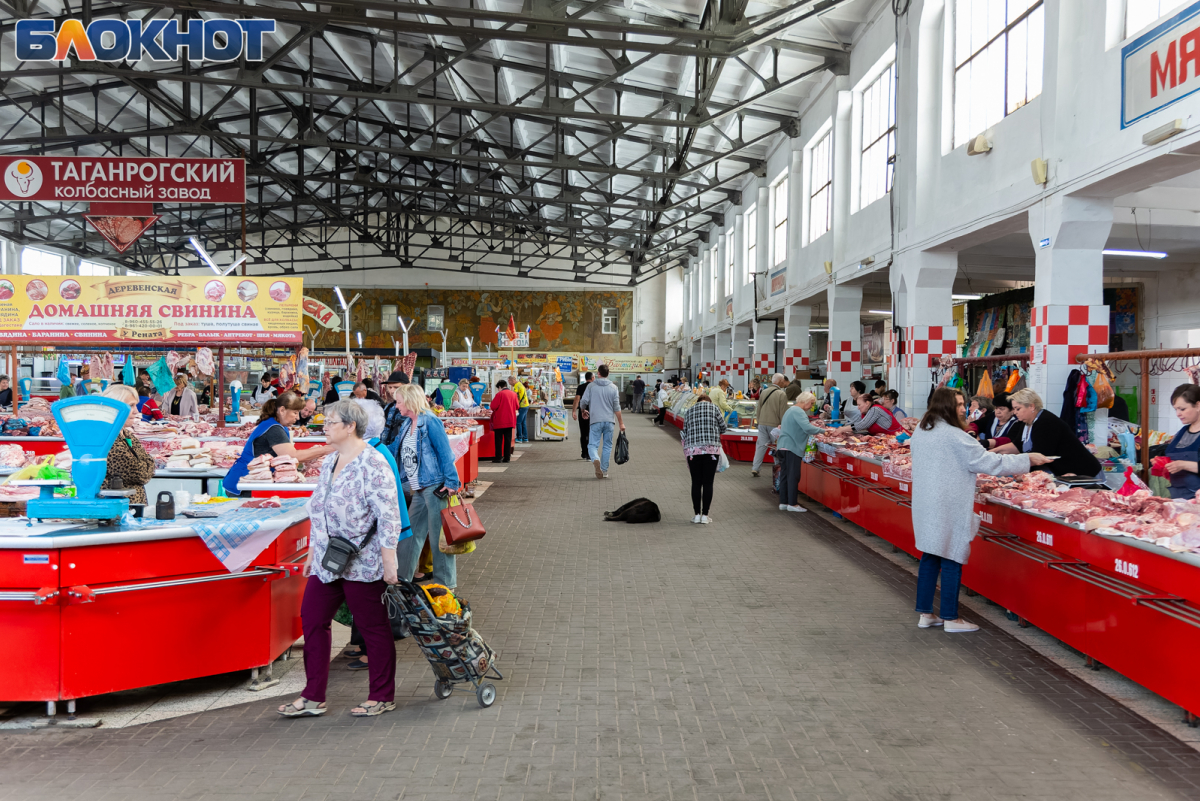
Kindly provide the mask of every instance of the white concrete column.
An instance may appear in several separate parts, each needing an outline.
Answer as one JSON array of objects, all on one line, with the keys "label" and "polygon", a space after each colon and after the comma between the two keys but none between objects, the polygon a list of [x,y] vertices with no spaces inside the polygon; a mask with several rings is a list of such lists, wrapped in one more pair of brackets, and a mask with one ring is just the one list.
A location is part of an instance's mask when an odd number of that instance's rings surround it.
[{"label": "white concrete column", "polygon": [[807,372],[811,353],[808,353],[809,341],[809,330],[812,312],[811,304],[790,304],[784,308],[784,338],[781,371],[791,378],[798,372]]},{"label": "white concrete column", "polygon": [[750,373],[750,364],[749,341],[752,327],[748,324],[744,323],[732,326],[732,375],[730,379],[736,388],[745,392],[748,388]]},{"label": "white concrete column", "polygon": [[[832,227],[834,248],[832,257],[836,268],[844,261],[849,227],[851,184],[851,139],[852,93],[848,91],[838,91],[836,111],[834,116],[832,136],[833,152],[833,184]],[[845,78],[835,78],[835,82],[845,85]]]},{"label": "white concrete column", "polygon": [[902,328],[904,355],[896,358],[896,366],[888,377],[889,386],[900,393],[901,406],[911,415],[918,416],[925,411],[931,383],[931,362],[945,355],[957,355],[957,333],[953,323],[952,288],[958,265],[957,254],[952,252],[910,252],[898,254],[891,269],[891,287],[896,296],[894,323]]},{"label": "white concrete column", "polygon": [[1078,354],[1108,352],[1109,309],[1103,303],[1103,249],[1111,231],[1113,216],[1112,198],[1073,197],[1057,194],[1044,199],[1029,210],[1029,229],[1035,252],[1035,295],[1031,318],[1031,357],[1028,383],[1050,407],[1060,397]]},{"label": "white concrete column", "polygon": [[747,301],[753,298],[748,294],[749,286],[745,286],[742,279],[743,271],[742,267],[744,259],[743,218],[742,214],[734,214],[733,223],[727,236],[727,247],[733,247],[734,283],[734,308],[735,318],[741,315],[747,307]]},{"label": "white concrete column", "polygon": [[64,254],[63,259],[63,275],[79,275],[79,267],[82,260],[80,256],[73,254]]},{"label": "white concrete column", "polygon": [[[788,171],[789,185],[788,195],[789,199],[787,240],[788,244],[788,288],[804,285],[806,277],[800,274],[803,224],[803,194],[804,190],[803,171],[804,156],[800,138],[791,139],[792,150],[790,154]],[[807,347],[807,339],[801,344],[788,347]]]},{"label": "white concrete column", "polygon": [[731,360],[732,348],[732,327],[717,330],[715,338],[716,342],[712,383],[715,387],[717,381],[723,378],[730,379],[733,373]]},{"label": "white concrete column", "polygon": [[3,262],[3,274],[20,274],[21,270],[20,261],[20,257],[22,246],[17,242],[10,240],[0,240],[2,244],[2,252],[0,252]]},{"label": "white concrete column", "polygon": [[758,288],[760,308],[770,292],[771,247],[770,200],[770,188],[764,185],[759,187],[757,191],[756,218],[757,238],[756,247],[756,264],[755,269],[759,274],[755,283]]},{"label": "white concrete column", "polygon": [[861,321],[862,287],[845,285],[831,284],[827,290],[829,313],[829,340],[827,356],[827,377],[835,379],[844,397],[848,397],[848,387],[852,381],[861,380],[862,369],[861,348]]},{"label": "white concrete column", "polygon": [[728,305],[732,300],[732,294],[727,295],[725,291],[727,283],[727,267],[726,263],[728,250],[727,236],[723,232],[716,235],[716,241],[713,251],[717,263],[718,285],[718,295],[720,299],[717,311],[719,320],[723,323],[732,316],[728,311]]},{"label": "white concrete column", "polygon": [[711,375],[716,361],[716,337],[713,333],[703,337],[701,341],[701,365],[700,369],[711,379]]},{"label": "white concrete column", "polygon": [[690,366],[692,381],[694,381],[701,368],[703,351],[702,348],[702,339],[698,337],[691,342],[691,359]]},{"label": "white concrete column", "polygon": [[753,332],[754,342],[750,377],[764,377],[777,372],[777,366],[775,362],[775,340],[777,323],[776,319],[763,319],[755,323]]}]

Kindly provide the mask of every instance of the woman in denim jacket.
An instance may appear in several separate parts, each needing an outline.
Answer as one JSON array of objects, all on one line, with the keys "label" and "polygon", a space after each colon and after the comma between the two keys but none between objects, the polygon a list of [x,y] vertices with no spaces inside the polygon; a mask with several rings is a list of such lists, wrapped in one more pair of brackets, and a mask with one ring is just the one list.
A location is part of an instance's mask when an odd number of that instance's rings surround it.
[{"label": "woman in denim jacket", "polygon": [[413,536],[400,542],[397,551],[399,576],[407,581],[413,578],[424,543],[428,539],[433,560],[432,581],[452,589],[456,587],[457,581],[455,556],[442,553],[439,547],[441,523],[440,511],[448,504],[434,493],[444,486],[447,491],[459,490],[460,483],[455,463],[442,421],[430,411],[427,401],[420,387],[411,383],[392,387],[396,410],[404,417],[397,434],[387,445],[393,454],[398,465],[404,492],[412,496],[408,510]]}]

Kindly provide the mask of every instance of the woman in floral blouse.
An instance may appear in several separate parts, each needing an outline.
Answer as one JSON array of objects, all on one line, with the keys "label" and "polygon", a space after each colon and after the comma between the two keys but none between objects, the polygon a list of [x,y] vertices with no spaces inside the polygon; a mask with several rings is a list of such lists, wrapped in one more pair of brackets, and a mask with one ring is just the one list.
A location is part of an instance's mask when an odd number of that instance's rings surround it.
[{"label": "woman in floral blouse", "polygon": [[[399,539],[412,535],[402,529],[395,475],[385,457],[361,438],[369,420],[364,410],[352,401],[341,401],[325,407],[325,434],[335,452],[323,461],[321,474],[308,505],[311,526],[309,555],[303,572],[309,577],[301,609],[307,684],[299,699],[277,709],[285,718],[324,715],[331,646],[330,625],[341,603],[345,601],[365,642],[369,676],[369,699],[350,711],[353,716],[374,716],[395,709],[395,646],[383,596],[387,584],[398,583],[396,549]],[[330,573],[321,566],[331,535],[345,537],[361,549],[339,577]]]}]

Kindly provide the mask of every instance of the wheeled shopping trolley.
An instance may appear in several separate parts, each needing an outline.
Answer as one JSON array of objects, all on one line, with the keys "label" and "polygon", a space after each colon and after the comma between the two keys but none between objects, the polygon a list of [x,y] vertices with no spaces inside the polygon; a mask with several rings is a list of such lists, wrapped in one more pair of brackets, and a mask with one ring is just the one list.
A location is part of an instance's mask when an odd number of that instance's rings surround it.
[{"label": "wheeled shopping trolley", "polygon": [[471,626],[472,615],[469,604],[465,600],[452,596],[449,606],[459,608],[458,612],[443,607],[438,615],[427,591],[417,584],[401,581],[387,589],[388,612],[392,619],[402,621],[426,657],[436,677],[434,692],[439,701],[450,697],[454,685],[469,683],[474,686],[479,704],[485,708],[490,707],[496,699],[496,687],[488,679],[503,680],[503,675],[494,667],[497,655]]}]

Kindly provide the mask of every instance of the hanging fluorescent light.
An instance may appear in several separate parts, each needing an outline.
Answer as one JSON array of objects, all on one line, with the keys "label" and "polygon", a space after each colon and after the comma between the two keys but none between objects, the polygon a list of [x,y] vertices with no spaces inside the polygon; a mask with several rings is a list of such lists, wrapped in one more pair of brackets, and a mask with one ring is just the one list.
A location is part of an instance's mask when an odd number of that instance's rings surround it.
[{"label": "hanging fluorescent light", "polygon": [[1102,251],[1103,255],[1141,258],[1164,259],[1168,254],[1164,252],[1160,252],[1137,250],[1114,250],[1106,249]]},{"label": "hanging fluorescent light", "polygon": [[361,331],[356,332],[356,333],[358,345],[361,349],[363,343]]},{"label": "hanging fluorescent light", "polygon": [[952,300],[977,300],[982,298],[984,296],[977,294],[952,294]]},{"label": "hanging fluorescent light", "polygon": [[340,291],[340,286],[335,285],[334,289],[340,303],[343,309],[347,309],[347,304],[341,290]]},{"label": "hanging fluorescent light", "polygon": [[236,259],[233,263],[223,270],[214,262],[207,252],[199,242],[195,236],[190,236],[188,240],[201,259],[207,264],[214,273],[220,276],[226,276],[243,263],[248,260],[245,254]]},{"label": "hanging fluorescent light", "polygon": [[828,333],[828,328],[810,328],[809,330],[810,334],[813,333]]},{"label": "hanging fluorescent light", "polygon": [[868,310],[868,314],[877,314],[890,316],[893,314],[892,311],[886,310]]}]

